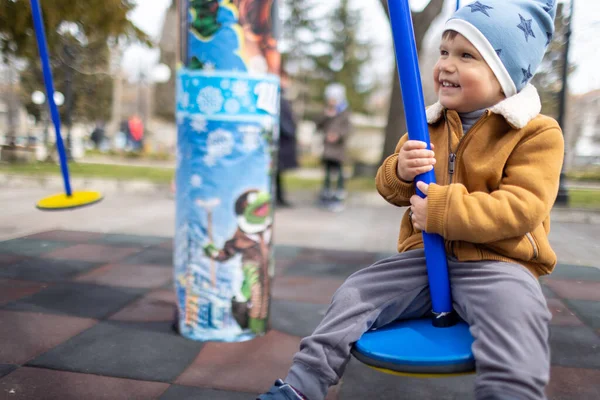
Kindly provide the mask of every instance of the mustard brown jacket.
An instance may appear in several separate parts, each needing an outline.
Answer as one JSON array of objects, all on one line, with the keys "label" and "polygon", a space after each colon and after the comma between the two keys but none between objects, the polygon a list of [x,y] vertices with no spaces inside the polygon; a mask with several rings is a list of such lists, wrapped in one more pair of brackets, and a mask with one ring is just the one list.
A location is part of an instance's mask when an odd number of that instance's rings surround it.
[{"label": "mustard brown jacket", "polygon": [[[551,272],[558,261],[548,239],[550,228],[550,213],[558,192],[559,178],[564,156],[564,143],[561,129],[554,119],[540,114],[541,104],[537,91],[531,84],[519,93],[486,110],[482,118],[464,135],[458,113],[437,103],[427,109],[427,117],[431,142],[435,145],[436,162],[435,169],[436,183],[429,186],[426,232],[440,234],[445,240],[446,252],[461,261],[498,260],[522,264],[538,277]],[[394,153],[387,158],[379,169],[376,178],[377,190],[388,202],[397,206],[409,206],[411,196],[415,194],[415,184],[401,181],[397,175],[397,159],[399,151],[408,138],[405,134],[400,140]],[[413,227],[407,211],[402,218],[397,251],[402,252],[423,247],[422,232]]]}]

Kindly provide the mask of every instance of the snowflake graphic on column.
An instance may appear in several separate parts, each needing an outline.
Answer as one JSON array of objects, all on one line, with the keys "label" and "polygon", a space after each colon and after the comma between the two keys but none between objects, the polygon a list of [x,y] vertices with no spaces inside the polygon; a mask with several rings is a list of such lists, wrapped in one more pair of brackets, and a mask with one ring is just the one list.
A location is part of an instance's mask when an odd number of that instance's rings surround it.
[{"label": "snowflake graphic on column", "polygon": [[195,131],[199,133],[201,132],[205,132],[207,128],[207,122],[203,115],[196,114],[192,114],[194,115],[191,115],[191,126]]},{"label": "snowflake graphic on column", "polygon": [[247,97],[250,90],[249,86],[247,81],[240,80],[233,82],[232,88],[232,92],[235,97],[242,98]]},{"label": "snowflake graphic on column", "polygon": [[192,186],[192,187],[197,188],[201,187],[203,182],[202,177],[199,175],[196,174],[191,176],[190,182]]},{"label": "snowflake graphic on column", "polygon": [[185,121],[186,115],[186,113],[182,112],[177,112],[176,115],[176,122],[178,125],[182,125]]},{"label": "snowflake graphic on column", "polygon": [[223,96],[220,90],[215,87],[209,86],[200,90],[197,99],[198,106],[201,112],[205,114],[213,114],[221,110],[224,102]]},{"label": "snowflake graphic on column", "polygon": [[259,148],[260,144],[260,136],[261,128],[257,126],[247,125],[248,126],[243,126],[239,128],[239,132],[243,134],[243,143],[242,147],[245,152],[250,152],[254,151]]},{"label": "snowflake graphic on column", "polygon": [[203,159],[207,166],[212,166],[216,165],[216,160],[230,154],[233,150],[235,142],[232,133],[223,129],[218,129],[209,133],[206,144],[207,154]]},{"label": "snowflake graphic on column", "polygon": [[234,99],[228,99],[225,103],[225,111],[230,114],[236,114],[238,113],[240,109],[240,105],[238,101]]}]

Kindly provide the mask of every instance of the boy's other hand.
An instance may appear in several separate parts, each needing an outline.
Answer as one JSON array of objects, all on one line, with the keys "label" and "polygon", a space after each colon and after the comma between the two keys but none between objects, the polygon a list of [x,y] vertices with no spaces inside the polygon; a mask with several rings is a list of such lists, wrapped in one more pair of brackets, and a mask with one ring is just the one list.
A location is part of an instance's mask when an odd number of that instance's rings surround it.
[{"label": "boy's other hand", "polygon": [[398,161],[397,174],[400,179],[407,182],[412,182],[417,175],[431,171],[436,162],[435,155],[433,151],[434,148],[432,143],[432,150],[428,150],[426,142],[412,140],[408,140],[401,148],[398,155]]},{"label": "boy's other hand", "polygon": [[[411,219],[414,227],[424,232],[426,226],[427,206],[427,197],[422,198],[417,195],[413,195],[410,200],[411,205],[412,215]],[[423,182],[417,182],[417,187],[421,192],[427,196],[428,192],[429,185]]]}]

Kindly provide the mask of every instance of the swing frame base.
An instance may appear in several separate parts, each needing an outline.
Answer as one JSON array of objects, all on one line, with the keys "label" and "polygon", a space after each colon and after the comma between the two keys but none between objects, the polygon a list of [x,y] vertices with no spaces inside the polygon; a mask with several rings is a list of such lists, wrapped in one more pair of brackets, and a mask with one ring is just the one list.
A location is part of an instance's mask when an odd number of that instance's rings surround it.
[{"label": "swing frame base", "polygon": [[471,374],[475,372],[475,360],[471,350],[471,346],[474,340],[469,331],[468,325],[462,321],[450,327],[438,328],[433,326],[430,318],[411,320],[399,321],[378,329],[366,332],[355,344],[352,350],[352,354],[358,360],[379,371],[396,375],[425,378],[436,377],[444,377]]},{"label": "swing frame base", "polygon": [[99,202],[104,198],[100,192],[92,191],[75,191],[70,197],[64,193],[55,194],[42,199],[36,203],[36,208],[37,208],[43,211],[58,211],[71,210],[91,205]]}]

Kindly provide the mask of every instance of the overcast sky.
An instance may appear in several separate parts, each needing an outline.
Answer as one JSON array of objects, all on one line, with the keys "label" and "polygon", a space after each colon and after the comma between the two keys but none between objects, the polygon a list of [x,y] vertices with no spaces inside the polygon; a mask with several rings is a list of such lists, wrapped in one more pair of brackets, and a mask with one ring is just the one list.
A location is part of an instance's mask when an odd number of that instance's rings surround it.
[{"label": "overcast sky", "polygon": [[[600,75],[597,71],[600,64],[600,11],[600,0],[576,0],[575,19],[570,57],[571,62],[577,64],[578,68],[569,83],[571,91],[575,93],[581,93],[600,88]],[[354,7],[361,8],[364,19],[364,34],[369,36],[376,44],[374,67],[376,72],[383,74],[388,73],[392,60],[390,32],[387,28],[387,21],[378,0],[353,0]],[[170,4],[172,0],[138,0],[138,6],[130,15],[130,19],[139,27],[153,37],[158,38],[160,34],[165,11]],[[146,67],[150,64],[157,62],[159,54],[157,50],[151,51],[139,46],[131,46],[124,54],[123,67],[133,75],[142,66]],[[417,9],[423,8],[430,0],[410,0],[412,6]],[[445,15],[449,15],[456,4],[454,0],[447,0]],[[336,0],[329,0],[327,4],[332,4]],[[462,1],[466,4],[473,1]]]}]

